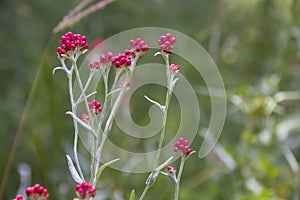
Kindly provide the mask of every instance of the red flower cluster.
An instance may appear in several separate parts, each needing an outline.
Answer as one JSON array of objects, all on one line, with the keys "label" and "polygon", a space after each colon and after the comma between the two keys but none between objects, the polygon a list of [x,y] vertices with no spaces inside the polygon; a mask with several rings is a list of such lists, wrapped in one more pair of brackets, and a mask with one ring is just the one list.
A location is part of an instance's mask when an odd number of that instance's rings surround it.
[{"label": "red flower cluster", "polygon": [[86,42],[86,36],[82,36],[79,34],[74,34],[71,32],[67,32],[66,34],[62,36],[60,40],[60,44],[61,46],[56,49],[58,50],[56,50],[60,58],[62,58],[67,57],[69,52],[74,52],[75,50],[84,51],[88,49],[88,45]]},{"label": "red flower cluster", "polygon": [[49,196],[48,191],[47,189],[42,186],[38,184],[33,185],[35,186],[29,187],[26,189],[26,193],[27,197],[29,197],[35,195],[37,198],[34,199],[48,199]]},{"label": "red flower cluster", "polygon": [[177,150],[181,152],[186,156],[187,156],[192,153],[193,150],[190,148],[189,147],[190,142],[189,141],[184,139],[185,138],[179,138],[177,142],[175,143],[174,148],[174,152],[177,152]]},{"label": "red flower cluster", "polygon": [[95,112],[96,115],[100,113],[101,111],[102,113],[102,108],[100,103],[95,100],[90,101],[92,102],[88,102],[88,107],[90,108],[90,112],[96,111]]},{"label": "red flower cluster", "polygon": [[82,120],[87,121],[89,120],[89,116],[85,113],[83,113],[81,117]]},{"label": "red flower cluster", "polygon": [[176,42],[176,38],[172,37],[173,36],[169,33],[168,33],[165,35],[161,36],[159,40],[158,41],[158,45],[160,45],[160,49],[164,52],[168,54],[172,54],[173,52],[173,48]]},{"label": "red flower cluster", "polygon": [[111,62],[112,62],[113,54],[110,52],[108,52],[108,53],[100,55],[100,64],[106,65]]},{"label": "red flower cluster", "polygon": [[168,166],[167,169],[167,171],[171,174],[175,173],[176,172],[176,168],[171,166]]},{"label": "red flower cluster", "polygon": [[172,63],[169,67],[170,70],[174,72],[176,72],[180,70],[180,66],[173,64]]},{"label": "red flower cluster", "polygon": [[96,69],[96,70],[100,68],[99,62],[97,61],[93,61],[95,62],[91,62],[89,65],[91,69]]},{"label": "red flower cluster", "polygon": [[131,64],[131,60],[128,56],[130,55],[130,51],[125,51],[125,53],[121,54],[119,54],[116,56],[112,58],[112,62],[116,68],[127,67],[129,67]]},{"label": "red flower cluster", "polygon": [[25,198],[21,195],[17,195],[15,199],[13,200],[25,200]]},{"label": "red flower cluster", "polygon": [[96,188],[95,188],[91,185],[86,182],[84,182],[81,184],[76,185],[76,190],[78,197],[80,197],[82,199],[89,199],[89,197],[95,197],[96,193]]},{"label": "red flower cluster", "polygon": [[149,49],[148,45],[146,45],[144,41],[140,38],[135,39],[137,40],[130,40],[130,43],[129,43],[133,50],[137,52],[147,52]]}]

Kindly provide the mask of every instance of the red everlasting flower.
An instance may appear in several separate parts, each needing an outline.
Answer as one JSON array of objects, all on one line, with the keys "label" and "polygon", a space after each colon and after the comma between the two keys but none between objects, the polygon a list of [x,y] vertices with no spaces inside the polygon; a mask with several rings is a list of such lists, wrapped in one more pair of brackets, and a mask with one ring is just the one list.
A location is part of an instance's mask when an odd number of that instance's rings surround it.
[{"label": "red everlasting flower", "polygon": [[131,59],[127,57],[127,56],[124,52],[123,54],[119,54],[116,56],[112,58],[112,62],[116,68],[127,67],[129,67],[131,64]]},{"label": "red everlasting flower", "polygon": [[25,198],[21,195],[17,195],[15,199],[13,200],[25,200]]},{"label": "red everlasting flower", "polygon": [[89,116],[85,113],[83,113],[81,119],[85,121],[88,121],[89,120]]},{"label": "red everlasting flower", "polygon": [[90,109],[90,113],[91,112],[95,111],[96,116],[97,115],[101,112],[102,112],[102,108],[100,103],[95,100],[90,101],[92,102],[88,102],[88,105]]},{"label": "red everlasting flower", "polygon": [[111,52],[108,52],[108,53],[100,55],[100,65],[103,66],[108,66],[110,65],[112,61],[113,55]]},{"label": "red everlasting flower", "polygon": [[[124,87],[126,82],[120,82],[119,87],[120,88]],[[131,83],[132,82],[128,82],[126,86],[128,89],[130,87]]]},{"label": "red everlasting flower", "polygon": [[130,40],[130,43],[129,43],[133,50],[137,52],[144,52],[144,53],[148,51],[149,49],[148,45],[146,45],[144,41],[140,38],[135,39],[137,40]]},{"label": "red everlasting flower", "polygon": [[158,45],[160,45],[160,49],[164,52],[168,54],[172,54],[173,52],[173,48],[176,42],[176,38],[172,37],[173,36],[169,33],[168,33],[165,35],[161,36],[159,40],[158,41]]},{"label": "red everlasting flower", "polygon": [[92,62],[89,64],[91,69],[96,69],[96,70],[100,68],[99,62],[97,61],[93,61],[95,62]]},{"label": "red everlasting flower", "polygon": [[176,172],[176,168],[171,166],[168,166],[167,169],[167,171],[171,174],[175,173]]},{"label": "red everlasting flower", "polygon": [[176,72],[180,70],[180,66],[173,64],[172,63],[169,67],[170,70],[174,72]]},{"label": "red everlasting flower", "polygon": [[26,193],[27,197],[29,197],[34,195],[39,198],[36,199],[48,199],[49,196],[48,191],[47,189],[42,186],[38,184],[33,185],[35,186],[29,187],[26,189]]},{"label": "red everlasting flower", "polygon": [[82,199],[89,199],[89,197],[95,197],[96,193],[96,188],[95,188],[90,184],[86,183],[88,182],[84,182],[81,184],[76,185],[76,192],[79,198],[80,197]]},{"label": "red everlasting flower", "polygon": [[60,38],[60,44],[61,46],[56,49],[58,50],[56,50],[60,58],[64,58],[68,56],[69,54],[69,52],[73,52],[78,51],[82,52],[88,49],[88,45],[86,42],[86,36],[82,36],[79,34],[73,34],[72,32],[68,32]]},{"label": "red everlasting flower", "polygon": [[183,155],[187,156],[191,154],[193,150],[189,147],[190,142],[189,141],[184,139],[185,138],[179,138],[177,142],[175,143],[174,148],[174,152],[181,151],[179,152],[183,153]]}]

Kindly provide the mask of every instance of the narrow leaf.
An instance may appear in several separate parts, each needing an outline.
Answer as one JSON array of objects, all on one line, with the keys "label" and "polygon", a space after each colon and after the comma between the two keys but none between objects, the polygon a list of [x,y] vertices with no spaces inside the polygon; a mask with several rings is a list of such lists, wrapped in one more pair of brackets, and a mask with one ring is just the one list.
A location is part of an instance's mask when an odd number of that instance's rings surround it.
[{"label": "narrow leaf", "polygon": [[132,190],[130,195],[130,199],[128,200],[134,200],[135,198],[135,190]]},{"label": "narrow leaf", "polygon": [[[107,99],[110,98],[112,96],[112,94],[116,93],[120,91],[123,89],[123,87],[121,88],[116,89],[110,92],[110,93],[108,93],[108,95],[107,95]],[[125,86],[124,86],[125,87]]]},{"label": "narrow leaf", "polygon": [[72,161],[72,160],[69,155],[66,155],[68,165],[70,173],[71,173],[71,175],[75,182],[79,183],[80,185],[83,181],[80,177]]},{"label": "narrow leaf", "polygon": [[81,125],[85,128],[92,133],[93,133],[94,136],[96,137],[96,136],[95,132],[91,129],[91,127],[80,119],[73,113],[70,111],[66,112],[66,114],[68,114],[72,116],[73,118],[74,119]]},{"label": "narrow leaf", "polygon": [[150,102],[156,105],[164,112],[164,106],[163,106],[157,102],[148,97],[149,96],[144,95],[145,100],[146,99]]},{"label": "narrow leaf", "polygon": [[110,165],[111,165],[119,160],[120,160],[120,158],[116,158],[118,159],[115,159],[103,164],[99,169],[97,172],[96,176],[98,181],[98,179],[99,179],[101,174],[104,169]]}]

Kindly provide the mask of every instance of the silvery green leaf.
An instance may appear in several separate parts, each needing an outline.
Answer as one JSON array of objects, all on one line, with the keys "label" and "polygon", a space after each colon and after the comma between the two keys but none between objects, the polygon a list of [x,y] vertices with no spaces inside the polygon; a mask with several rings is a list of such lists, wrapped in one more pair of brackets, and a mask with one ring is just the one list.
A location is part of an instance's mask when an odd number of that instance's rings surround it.
[{"label": "silvery green leaf", "polygon": [[162,105],[148,97],[149,96],[144,95],[145,98],[150,102],[156,105],[160,108],[160,110],[164,112],[164,107]]},{"label": "silvery green leaf", "polygon": [[93,129],[91,129],[91,127],[80,119],[73,113],[70,111],[66,112],[66,114],[68,114],[72,116],[73,118],[74,119],[82,126],[92,133],[96,138],[96,135]]},{"label": "silvery green leaf", "polygon": [[148,186],[152,186],[155,182],[158,177],[158,176],[161,172],[161,170],[167,166],[173,159],[173,157],[171,157],[168,159],[154,170],[149,176],[146,181],[146,185]]},{"label": "silvery green leaf", "polygon": [[130,199],[128,200],[134,200],[135,198],[135,190],[132,190],[130,195]]},{"label": "silvery green leaf", "polygon": [[154,55],[154,56],[161,55],[161,52],[156,52]]},{"label": "silvery green leaf", "polygon": [[110,165],[111,165],[121,159],[119,158],[112,160],[103,164],[99,169],[97,172],[96,177],[97,181],[99,179],[101,174],[104,169]]},{"label": "silvery green leaf", "polygon": [[68,165],[70,173],[71,173],[71,175],[75,182],[79,183],[80,185],[83,181],[80,177],[72,161],[72,160],[69,155],[66,155]]}]

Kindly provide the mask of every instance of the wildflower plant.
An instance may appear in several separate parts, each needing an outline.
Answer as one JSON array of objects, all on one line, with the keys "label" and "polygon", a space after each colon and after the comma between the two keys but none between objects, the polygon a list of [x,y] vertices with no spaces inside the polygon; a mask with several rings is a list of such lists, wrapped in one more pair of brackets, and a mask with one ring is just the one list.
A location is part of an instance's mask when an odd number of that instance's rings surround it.
[{"label": "wildflower plant", "polygon": [[[105,163],[101,163],[104,145],[112,129],[113,120],[125,94],[131,85],[131,78],[138,61],[149,49],[148,45],[140,38],[128,41],[130,48],[121,53],[114,55],[110,52],[99,55],[98,59],[89,63],[89,76],[84,82],[77,64],[79,57],[87,52],[89,47],[87,43],[87,37],[68,32],[60,38],[60,45],[56,50],[61,66],[54,68],[53,75],[57,70],[61,70],[65,73],[68,80],[68,86],[71,109],[72,110],[65,112],[73,118],[74,129],[73,156],[66,155],[67,162],[70,173],[72,177],[77,184],[75,188],[76,200],[90,200],[95,198],[97,190],[97,183],[103,170],[108,166],[118,161],[119,157]],[[176,39],[169,33],[160,37],[158,44],[161,50],[154,55],[160,56],[164,59],[167,84],[165,100],[164,104],[161,104],[150,97],[144,96],[146,100],[159,107],[162,114],[162,127],[154,163],[154,167],[146,181],[145,188],[139,199],[143,200],[149,190],[156,181],[160,174],[168,176],[175,185],[174,199],[178,200],[180,181],[186,159],[194,152],[190,147],[190,142],[180,137],[174,145],[174,153],[179,152],[181,157],[181,161],[178,173],[175,167],[169,166],[174,160],[173,155],[160,164],[162,146],[164,141],[166,131],[167,115],[174,87],[178,79],[176,76],[180,69],[180,66],[169,63],[169,56],[173,54],[173,48],[176,43]],[[91,139],[92,147],[90,153],[90,171],[87,175],[83,169],[78,156],[79,131],[87,131]],[[49,196],[47,189],[38,184],[26,189],[26,194],[29,200],[47,200]],[[89,87],[94,77],[100,75],[104,84],[104,98],[102,101],[95,98],[96,91],[88,92]],[[75,83],[78,86],[80,93],[75,95],[74,90]],[[14,200],[24,200],[24,196],[18,195]],[[130,200],[134,200],[135,194],[134,189],[130,196]],[[114,74],[112,84],[109,84],[111,78],[110,73]],[[109,102],[113,96],[115,97],[112,102],[109,108]],[[121,75],[125,76],[125,80],[121,81]],[[166,168],[167,172],[162,171]]]}]

